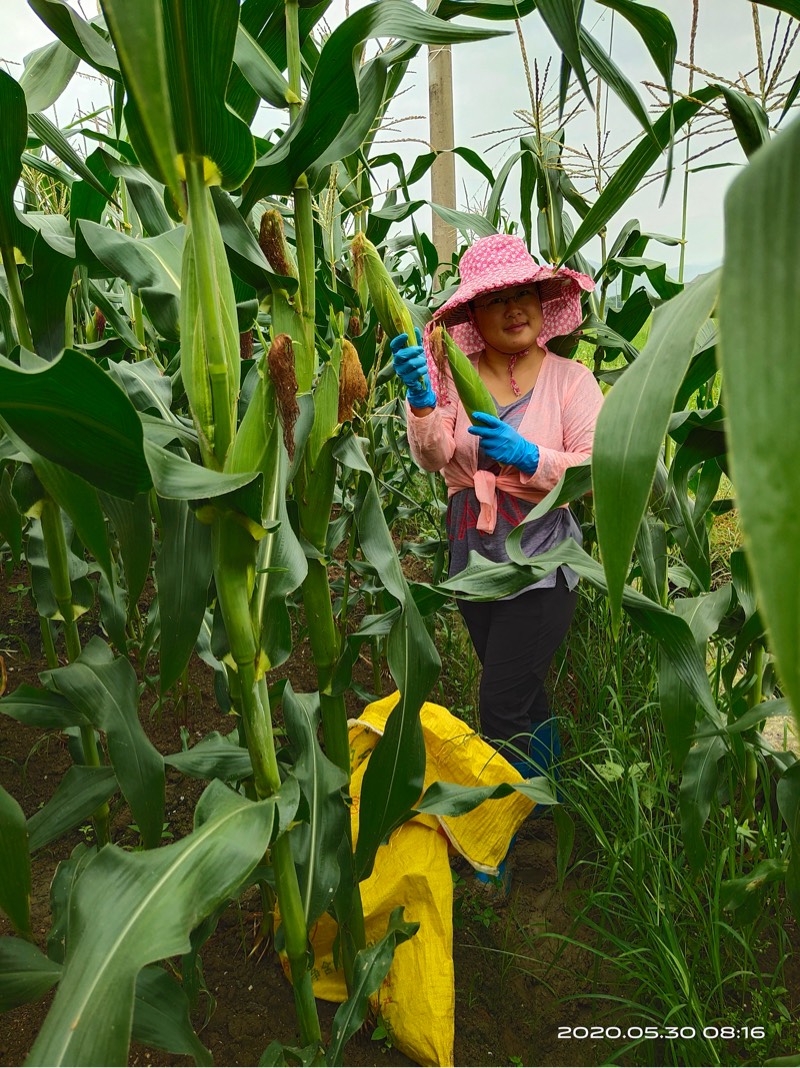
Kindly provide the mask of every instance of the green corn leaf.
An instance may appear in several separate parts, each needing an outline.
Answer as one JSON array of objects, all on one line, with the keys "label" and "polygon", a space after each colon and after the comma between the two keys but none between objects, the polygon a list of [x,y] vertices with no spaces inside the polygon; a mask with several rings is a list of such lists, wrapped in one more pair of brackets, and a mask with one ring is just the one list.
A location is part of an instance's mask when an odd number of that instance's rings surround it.
[{"label": "green corn leaf", "polygon": [[345,833],[346,821],[349,817],[342,792],[349,782],[349,775],[326,757],[319,744],[320,703],[318,694],[295,694],[288,682],[282,698],[282,709],[288,735],[296,756],[293,769],[308,807],[308,820],[298,824],[291,836],[306,924],[309,929],[330,906],[339,882],[338,847]]},{"label": "green corn leaf", "polygon": [[15,565],[19,562],[22,550],[22,517],[13,496],[11,488],[11,471],[7,466],[0,470],[0,538],[4,539],[11,552],[12,558]]},{"label": "green corn leaf", "polygon": [[26,939],[32,940],[30,909],[31,883],[31,869],[28,842],[28,831],[24,814],[17,801],[0,785],[0,908],[10,920],[15,930]]},{"label": "green corn leaf", "polygon": [[20,939],[5,937],[0,939],[0,1011],[5,1011],[38,1000],[59,981],[61,970],[60,966],[47,958],[34,944]]},{"label": "green corn leaf", "polygon": [[87,481],[66,468],[47,460],[24,442],[9,425],[5,423],[7,433],[25,455],[47,493],[69,516],[82,542],[94,556],[106,577],[112,579],[112,562],[105,522],[96,491]]},{"label": "green corn leaf", "polygon": [[673,92],[672,85],[674,65],[677,54],[677,37],[669,18],[662,10],[631,0],[598,0],[602,5],[610,8],[624,17],[639,34],[663,79],[671,101]]},{"label": "green corn leaf", "polygon": [[[41,522],[37,518],[29,525],[26,553],[31,572],[31,586],[38,614],[46,619],[62,619],[61,614],[52,588],[50,567],[42,533]],[[67,565],[71,588],[71,601],[75,615],[79,615],[90,608],[94,601],[94,589],[87,577],[89,563],[84,559],[83,546],[80,546],[81,559],[72,550],[74,526],[69,518],[63,515],[67,547]]]},{"label": "green corn leaf", "polygon": [[52,685],[95,726],[106,734],[109,756],[119,784],[141,833],[146,848],[154,848],[159,844],[164,820],[165,782],[163,759],[146,736],[139,720],[137,679],[133,667],[126,658],[116,657],[99,637],[93,637],[76,660],[64,667],[49,671],[42,679]]},{"label": "green corn leaf", "polygon": [[619,167],[578,228],[561,258],[561,262],[566,261],[603,228],[606,224],[626,203],[638,185],[659,157],[659,144],[662,149],[668,145],[676,131],[692,119],[702,106],[720,95],[716,87],[710,86],[696,90],[691,101],[679,100],[652,125],[652,135],[644,136]]},{"label": "green corn leaf", "polygon": [[13,197],[22,172],[21,156],[27,141],[27,112],[23,89],[4,69],[0,69],[0,111],[4,117],[0,127],[0,246],[12,249],[14,245],[13,236],[17,225]]},{"label": "green corn leaf", "polygon": [[800,0],[755,0],[756,3],[781,11],[794,18],[800,20]]},{"label": "green corn leaf", "polygon": [[782,775],[776,789],[776,797],[780,813],[788,830],[795,848],[800,841],[800,762],[795,762]]},{"label": "green corn leaf", "polygon": [[[659,666],[658,678],[660,703],[666,738],[677,771],[682,768],[693,743],[697,705],[697,700],[687,685],[681,680],[667,657],[662,656]],[[697,598],[674,598],[674,609],[677,616],[686,620],[694,637],[700,656],[705,658],[708,640],[717,630],[721,621],[730,609],[731,589],[729,585]]]},{"label": "green corn leaf", "polygon": [[[634,27],[641,37],[663,79],[667,92],[668,104],[672,107],[674,99],[673,77],[677,51],[677,38],[673,27],[667,15],[659,9],[646,6],[635,0],[599,0],[606,6],[619,13]],[[671,125],[667,145],[667,157],[660,204],[664,202],[671,180],[673,168],[674,134],[678,124]]]},{"label": "green corn leaf", "polygon": [[[292,295],[297,292],[298,282],[296,278],[276,274],[269,265],[253,233],[229,195],[221,188],[213,188],[212,195],[215,211],[231,268],[237,276],[261,293],[271,289],[281,289]],[[284,332],[275,328],[276,333]]]},{"label": "green corn leaf", "polygon": [[[571,539],[533,558],[527,558],[521,550],[520,542],[525,523],[525,519],[507,539],[506,546],[511,561],[507,564],[495,564],[472,553],[467,567],[456,576],[439,584],[436,589],[479,601],[489,601],[518,592],[538,579],[544,577],[562,564],[566,564],[598,589],[607,592],[607,583],[602,565],[592,558]],[[631,587],[623,588],[623,606],[637,626],[654,637],[674,665],[676,672],[694,694],[696,700],[712,718],[718,720],[719,716],[711,692],[703,658],[699,654],[692,633],[685,621]]]},{"label": "green corn leaf", "polygon": [[384,208],[372,212],[370,217],[390,220],[394,222],[404,220],[422,208],[430,208],[444,221],[456,228],[469,239],[474,235],[478,237],[490,236],[497,233],[496,228],[483,216],[476,214],[451,209],[422,200],[415,200]]},{"label": "green corn leaf", "polygon": [[721,84],[717,86],[724,97],[730,119],[740,143],[749,158],[757,149],[770,142],[769,118],[761,105],[751,96]]},{"label": "green corn leaf", "polygon": [[188,664],[204,617],[212,571],[211,531],[208,525],[199,522],[185,500],[161,498],[159,506],[161,515],[161,548],[156,561],[155,574],[158,591],[161,629],[160,662],[160,686],[162,695],[176,682]]},{"label": "green corn leaf", "polygon": [[347,435],[334,450],[335,457],[351,469],[361,472],[358,500],[355,511],[361,548],[365,558],[376,568],[384,586],[403,608],[389,635],[387,653],[389,668],[402,697],[389,716],[384,734],[371,755],[362,790],[356,866],[362,879],[371,870],[376,852],[384,837],[413,806],[421,794],[425,764],[425,754],[419,711],[441,669],[438,655],[405,580],[385,519],[372,472],[355,438]]},{"label": "green corn leaf", "polygon": [[152,552],[153,532],[148,494],[140,494],[131,502],[106,494],[100,494],[100,503],[103,511],[111,521],[118,540],[130,606],[137,604],[147,579]]},{"label": "green corn leaf", "polygon": [[63,0],[29,0],[29,5],[39,17],[64,44],[79,57],[103,75],[115,81],[120,79],[119,65],[114,50],[106,37],[80,16]]},{"label": "green corn leaf", "polygon": [[[255,160],[254,142],[248,126],[225,102],[239,24],[239,0],[207,0],[202,4],[184,4],[174,0],[144,0],[134,8],[124,0],[104,0],[102,4],[121,63],[128,92],[126,115],[133,143],[144,166],[171,189],[178,203],[184,202],[177,184],[177,156],[209,161],[208,182],[236,189],[246,180]],[[137,24],[141,8],[145,25]]]},{"label": "green corn leaf", "polygon": [[[726,752],[726,747],[721,738],[714,736],[705,736],[692,746],[687,755],[683,767],[683,774],[679,794],[679,802],[684,846],[687,858],[694,871],[701,871],[706,862],[707,850],[703,834],[703,828],[709,816],[712,801],[716,792],[719,770],[719,762]],[[705,734],[702,722],[699,729]]]},{"label": "green corn leaf", "polygon": [[727,724],[726,729],[728,734],[740,734],[760,725],[764,720],[777,717],[784,719],[791,715],[791,707],[786,699],[781,698],[767,701],[762,701],[750,709],[731,723]]},{"label": "green corn leaf", "polygon": [[119,297],[116,302],[112,300],[111,295],[112,290],[101,286],[88,279],[88,292],[90,300],[99,308],[106,318],[107,323],[118,337],[128,348],[137,353],[144,353],[145,347],[132,331],[128,308],[124,313],[120,310]]},{"label": "green corn leaf", "polygon": [[23,443],[36,453],[109,493],[130,500],[152,485],[142,446],[143,438],[141,424],[133,407],[124,393],[92,359],[68,348],[59,359],[28,372],[0,359],[0,417]]},{"label": "green corn leaf", "polygon": [[[71,184],[69,214],[71,237],[79,218],[87,219],[100,224],[106,209],[107,197],[98,193],[95,187],[82,180],[76,180]],[[108,162],[112,157],[100,149],[95,149],[85,160],[87,166],[104,188],[108,196],[112,196],[117,183],[115,175],[108,169]]]},{"label": "green corn leaf", "polygon": [[[360,45],[369,38],[391,36],[416,43],[441,44],[485,39],[505,32],[450,25],[424,12],[408,0],[398,0],[390,4],[371,4],[355,12],[331,33],[322,50],[315,69],[307,100],[287,133],[257,163],[246,189],[242,209],[245,214],[263,196],[290,192],[299,176],[315,164],[339,134],[351,116],[359,112],[359,65]],[[398,61],[403,57],[402,49],[397,51]],[[379,108],[382,100],[375,100]]]},{"label": "green corn leaf", "polygon": [[799,71],[786,97],[782,111],[778,122],[780,123],[792,106],[800,93],[800,73]]},{"label": "green corn leaf", "polygon": [[568,61],[590,103],[592,103],[592,97],[582,59],[580,33],[580,7],[577,7],[573,0],[537,0],[536,8],[549,30],[560,51]]},{"label": "green corn leaf", "polygon": [[341,1063],[342,1052],[346,1043],[361,1026],[366,1017],[369,996],[377,991],[387,974],[391,965],[396,947],[414,935],[420,924],[403,921],[403,906],[394,909],[390,917],[386,935],[373,945],[358,952],[354,965],[353,988],[348,999],[337,1010],[332,1027],[331,1042],[326,1055],[326,1065],[335,1065]]},{"label": "green corn leaf", "polygon": [[463,15],[495,21],[521,18],[536,9],[536,0],[442,0],[436,11],[437,17],[447,20]]},{"label": "green corn leaf", "polygon": [[[148,426],[148,436],[144,440],[144,450],[152,477],[153,483],[160,497],[187,501],[218,497],[231,493],[248,485],[258,477],[258,472],[226,473],[203,467],[174,453],[150,440],[151,426]],[[151,425],[154,431],[158,428],[163,429],[163,420]],[[176,430],[167,427],[166,434],[174,438]]]},{"label": "green corn leaf", "polygon": [[89,847],[81,841],[72,851],[69,858],[61,861],[56,869],[50,889],[50,908],[52,921],[47,937],[47,954],[51,961],[61,965],[64,960],[69,933],[69,906],[74,886],[86,865],[98,851],[96,846]]},{"label": "green corn leaf", "polygon": [[180,184],[178,157],[169,87],[167,51],[164,28],[164,17],[160,0],[139,0],[134,4],[120,0],[103,0],[102,7],[124,76],[128,97],[124,113],[129,135],[143,165],[169,189],[176,204],[183,205],[184,197]]},{"label": "green corn leaf", "polygon": [[26,725],[49,730],[62,730],[74,726],[88,726],[89,720],[60,694],[23,684],[12,693],[0,701],[0,712]]},{"label": "green corn leaf", "polygon": [[[288,455],[281,442],[275,412],[275,396],[273,384],[267,380],[263,385],[265,399],[261,402],[258,385],[250,405],[264,403],[267,415],[273,419],[273,432],[269,438],[261,460],[263,478],[262,521],[278,524],[259,544],[256,564],[258,575],[253,609],[259,622],[262,649],[272,668],[285,662],[292,650],[292,624],[286,598],[302,585],[308,570],[308,561],[290,521],[287,508],[287,488],[290,476]],[[296,457],[300,450],[296,445]]]},{"label": "green corn leaf", "polygon": [[[75,266],[74,259],[63,255],[47,238],[45,231],[40,231],[34,239],[31,260],[32,274],[24,280],[22,288],[27,316],[35,349],[38,355],[49,360],[55,359],[64,349],[66,337],[66,320],[67,302],[72,284]],[[60,220],[59,228],[71,237],[69,222],[63,215],[53,215],[51,220]]]},{"label": "green corn leaf", "polygon": [[131,1039],[147,1046],[177,1054],[192,1057],[197,1065],[213,1065],[213,1059],[209,1050],[203,1046],[191,1024],[189,999],[183,987],[165,969],[155,966],[147,966],[137,975]]},{"label": "green corn leaf", "polygon": [[538,804],[553,805],[556,800],[548,783],[540,777],[519,783],[503,783],[486,786],[469,786],[441,781],[431,784],[414,808],[414,813],[433,815],[444,817],[457,817],[472,811],[487,800],[506,798],[516,791],[521,793]]},{"label": "green corn leaf", "polygon": [[168,423],[174,423],[175,418],[171,410],[173,399],[172,379],[162,371],[151,358],[133,363],[122,362],[116,363],[109,362],[108,370],[110,375],[123,389],[138,412],[154,412]]},{"label": "green corn leaf", "polygon": [[580,27],[579,35],[581,51],[588,62],[601,78],[616,94],[634,116],[646,132],[652,132],[652,125],[647,111],[635,87],[596,39],[585,28]]},{"label": "green corn leaf", "polygon": [[[725,199],[726,248],[719,308],[720,356],[725,385],[731,464],[750,567],[784,691],[797,715],[800,707],[800,614],[797,610],[797,592],[800,582],[800,561],[793,532],[800,521],[800,489],[794,458],[800,445],[800,427],[794,406],[800,387],[800,364],[792,357],[800,319],[800,306],[792,296],[800,285],[800,267],[796,253],[800,235],[800,210],[796,195],[796,162],[800,148],[800,122],[796,119],[771,144],[762,149],[732,185]],[[769,356],[768,374],[757,354],[764,353],[765,337]]]},{"label": "green corn leaf", "polygon": [[28,819],[29,846],[31,853],[45,846],[89,819],[94,811],[119,788],[113,768],[107,767],[92,767],[81,765],[74,765],[67,770],[53,796],[45,805]]},{"label": "green corn leaf", "polygon": [[212,732],[188,750],[166,756],[164,762],[189,777],[210,780],[216,778],[226,782],[237,782],[252,776],[252,766],[248,750],[239,746],[238,742],[216,732]]},{"label": "green corn leaf", "polygon": [[257,40],[240,24],[238,28],[234,53],[234,61],[240,72],[260,98],[278,108],[285,108],[289,106],[290,89],[287,81],[282,73],[260,46]]},{"label": "green corn leaf", "polygon": [[[164,202],[164,190],[161,184],[154,179],[142,168],[118,159],[105,151],[99,150],[107,170],[114,178],[125,180],[126,188],[140,221],[144,235],[148,237],[156,237],[174,228],[175,224],[168,214]],[[91,220],[99,223],[99,218]]]},{"label": "green corn leaf", "polygon": [[[71,908],[72,916],[65,966],[55,1000],[29,1056],[30,1065],[123,1064],[127,1061],[137,975],[147,964],[190,951],[190,932],[234,891],[262,858],[274,832],[277,796],[256,804],[245,800],[218,782],[207,788],[196,807],[194,832],[181,841],[156,850],[131,854],[109,845],[90,861],[75,887]],[[92,1012],[83,1011],[91,1003]]]},{"label": "green corn leaf", "polygon": [[20,83],[25,93],[28,113],[44,112],[54,104],[62,94],[77,70],[79,58],[73,51],[57,40],[35,50],[25,57],[24,68]]},{"label": "green corn leaf", "polygon": [[123,278],[142,299],[149,315],[160,335],[168,340],[179,341],[179,305],[181,278],[181,264],[185,232],[182,225],[153,238],[136,239],[113,229],[85,221],[79,221],[76,234],[76,249],[79,262],[87,267],[91,278]]},{"label": "green corn leaf", "polygon": [[28,118],[28,124],[33,133],[67,165],[81,178],[94,188],[104,199],[114,201],[112,197],[86,164],[85,160],[78,154],[62,131],[46,116],[40,113],[29,113]]},{"label": "green corn leaf", "polygon": [[719,271],[696,280],[681,294],[657,310],[647,344],[638,358],[607,396],[599,416],[593,448],[592,467],[597,532],[607,578],[613,618],[618,626],[623,590],[637,533],[651,492],[661,446],[665,437],[675,397],[695,350],[695,339],[715,306],[719,283]]}]

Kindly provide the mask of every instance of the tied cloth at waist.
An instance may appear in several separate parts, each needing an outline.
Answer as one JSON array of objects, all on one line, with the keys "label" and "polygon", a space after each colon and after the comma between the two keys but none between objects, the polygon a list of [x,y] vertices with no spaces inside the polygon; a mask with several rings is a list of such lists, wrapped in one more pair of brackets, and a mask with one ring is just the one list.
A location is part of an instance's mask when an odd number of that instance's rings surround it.
[{"label": "tied cloth at waist", "polygon": [[[474,489],[480,508],[477,530],[482,533],[490,534],[494,532],[497,519],[497,489],[502,490],[531,503],[537,503],[544,497],[541,492],[521,486],[518,474],[494,474],[491,470],[478,469],[471,478],[465,473],[448,477],[448,487],[450,496],[462,489]],[[515,469],[506,467],[506,471]]]}]

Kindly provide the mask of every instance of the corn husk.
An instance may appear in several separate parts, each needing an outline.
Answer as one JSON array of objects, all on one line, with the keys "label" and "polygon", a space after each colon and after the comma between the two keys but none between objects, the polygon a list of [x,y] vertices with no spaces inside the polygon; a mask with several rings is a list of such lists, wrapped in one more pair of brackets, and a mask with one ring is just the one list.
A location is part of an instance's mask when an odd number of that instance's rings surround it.
[{"label": "corn husk", "polygon": [[434,359],[441,370],[444,358],[448,364],[458,395],[472,423],[476,423],[471,414],[478,411],[497,416],[497,408],[489,391],[471,362],[443,327],[437,327],[431,332],[429,343]]},{"label": "corn husk", "polygon": [[372,303],[378,315],[379,321],[385,333],[392,338],[400,334],[406,334],[411,344],[415,344],[415,334],[414,325],[409,311],[374,245],[360,231],[353,239],[351,250],[353,259],[354,279],[355,286],[360,292],[365,282]]},{"label": "corn husk", "polygon": [[218,225],[211,228],[212,251],[217,288],[215,293],[221,334],[218,338],[210,332],[210,319],[202,305],[195,251],[196,235],[190,225],[185,238],[182,263],[180,321],[182,379],[198,434],[201,451],[205,464],[219,467],[223,465],[233,436],[240,377],[240,346],[234,289],[223,240]]}]

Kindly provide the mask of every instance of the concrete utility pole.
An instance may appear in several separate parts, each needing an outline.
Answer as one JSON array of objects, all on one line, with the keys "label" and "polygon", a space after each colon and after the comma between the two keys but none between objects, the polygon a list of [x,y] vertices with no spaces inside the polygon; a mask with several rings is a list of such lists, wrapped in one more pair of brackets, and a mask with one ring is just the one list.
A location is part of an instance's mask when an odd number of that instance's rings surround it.
[{"label": "concrete utility pole", "polygon": [[[436,151],[454,148],[452,65],[451,46],[428,46],[430,134],[430,144]],[[435,161],[431,170],[431,202],[456,209],[455,158],[452,152],[442,152]],[[442,220],[436,213],[432,213],[432,231],[433,243],[437,251],[440,264],[450,263],[456,249],[456,230]]]}]

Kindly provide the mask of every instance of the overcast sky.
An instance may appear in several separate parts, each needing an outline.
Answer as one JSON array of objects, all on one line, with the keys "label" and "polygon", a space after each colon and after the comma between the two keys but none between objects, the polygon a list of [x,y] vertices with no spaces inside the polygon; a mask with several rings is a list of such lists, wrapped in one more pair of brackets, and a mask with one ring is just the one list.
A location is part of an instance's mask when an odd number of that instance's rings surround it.
[{"label": "overcast sky", "polygon": [[[517,148],[522,124],[513,112],[532,109],[520,49],[513,23],[509,23],[510,36],[474,44],[458,44],[453,50],[456,143],[479,151],[496,173],[506,156]],[[743,73],[753,89],[758,85],[751,4],[745,0],[701,0],[695,62],[706,71],[733,81]],[[687,278],[718,263],[722,254],[722,209],[725,189],[738,171],[738,166],[704,170],[691,176],[688,217]],[[587,0],[583,24],[608,49],[613,28],[613,58],[638,87],[646,105],[655,102],[642,83],[661,79],[641,40],[625,21],[611,12],[593,0]],[[391,116],[398,120],[415,115],[379,137],[389,151],[398,151],[409,161],[422,151],[427,140],[427,56],[423,49],[404,82],[405,93],[392,105]],[[642,191],[608,227],[611,239],[627,218],[637,217],[646,231],[680,236],[683,179],[677,171],[664,204],[659,208],[660,180]],[[20,77],[22,58],[29,52],[53,38],[24,0],[3,0],[3,30],[0,56],[15,77]],[[105,87],[83,68],[57,107],[60,124],[70,121],[79,105],[84,112],[106,102]],[[638,126],[614,95],[605,100],[605,88],[602,108],[608,150],[618,148],[637,135]],[[542,74],[552,50],[551,38],[536,11],[521,21],[530,66],[536,61]],[[673,21],[679,43],[678,59],[688,60],[692,0],[657,0]],[[485,197],[485,184],[459,160],[457,166],[459,207],[475,209]],[[579,149],[596,145],[595,116],[584,101],[584,112],[567,127],[566,142]],[[704,156],[693,165],[743,161],[742,151],[736,143]],[[777,14],[767,7],[760,8],[764,48],[768,53]],[[698,135],[692,145],[693,154],[731,136],[729,129],[715,135]],[[345,17],[346,0],[334,0],[326,18],[331,28]],[[678,250],[655,245],[651,253],[677,267]],[[510,180],[507,205],[515,216],[518,210],[518,174]],[[786,77],[793,78],[800,64],[800,42],[785,67]],[[688,71],[676,68],[676,87],[687,89]],[[425,181],[413,190],[415,197],[430,197]],[[95,13],[96,0],[81,0],[85,14]],[[261,117],[266,129],[277,124],[275,112]],[[589,179],[575,181],[579,188],[595,195]],[[555,90],[558,68],[554,63],[548,84]],[[696,88],[714,79],[700,74],[695,76]],[[368,0],[350,0],[350,12],[365,5]],[[597,260],[599,251],[589,246],[588,253]],[[676,153],[676,161],[683,161],[683,148]]]}]

